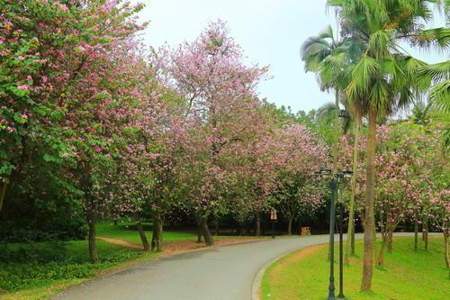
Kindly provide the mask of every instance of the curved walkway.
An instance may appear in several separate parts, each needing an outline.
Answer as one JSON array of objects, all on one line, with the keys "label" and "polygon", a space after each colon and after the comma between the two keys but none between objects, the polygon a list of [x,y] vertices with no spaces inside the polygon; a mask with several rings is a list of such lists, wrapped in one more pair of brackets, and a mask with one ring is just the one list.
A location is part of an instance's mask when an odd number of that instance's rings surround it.
[{"label": "curved walkway", "polygon": [[328,242],[328,235],[317,235],[319,236],[281,238],[225,247],[212,248],[207,250],[176,255],[136,266],[124,271],[71,288],[59,295],[54,299],[93,299],[98,300],[109,299],[119,299],[184,300],[251,300],[253,282],[258,271],[269,262],[282,255],[309,246]]}]

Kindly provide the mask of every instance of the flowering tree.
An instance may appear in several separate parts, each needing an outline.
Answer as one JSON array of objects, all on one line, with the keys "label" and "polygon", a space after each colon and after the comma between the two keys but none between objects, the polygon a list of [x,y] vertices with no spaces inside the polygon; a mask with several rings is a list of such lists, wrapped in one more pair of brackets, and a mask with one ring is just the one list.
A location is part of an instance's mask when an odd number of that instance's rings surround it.
[{"label": "flowering tree", "polygon": [[290,125],[278,131],[279,147],[276,154],[278,158],[275,195],[278,200],[283,213],[288,220],[288,235],[292,234],[292,222],[302,213],[312,213],[323,205],[321,189],[315,174],[320,168],[325,166],[327,160],[326,153],[326,148],[318,142],[316,138],[302,125]]},{"label": "flowering tree", "polygon": [[443,233],[444,239],[444,256],[446,267],[450,269],[450,251],[449,246],[450,240],[450,190],[446,189],[437,194],[435,198],[432,201],[433,207],[432,212],[437,218],[439,226]]},{"label": "flowering tree", "polygon": [[[177,204],[177,189],[179,181],[178,173],[184,158],[187,139],[187,134],[184,126],[188,125],[172,115],[166,107],[159,111],[162,107],[156,103],[152,105],[145,105],[143,110],[137,115],[138,119],[135,123],[134,140],[126,146],[126,153],[122,159],[124,165],[119,182],[122,182],[124,193],[119,201],[119,210],[123,213],[127,213],[127,207],[131,209],[131,214],[135,208],[139,212],[146,207],[152,215],[153,231],[151,249],[158,251],[162,251],[162,232],[165,215]],[[134,205],[123,207],[128,198]],[[153,114],[154,118],[147,117],[139,118],[144,115]],[[145,240],[143,239],[145,249]]]},{"label": "flowering tree", "polygon": [[165,48],[159,51],[159,60],[154,64],[160,68],[159,77],[186,99],[185,112],[186,119],[192,120],[190,157],[183,169],[191,188],[190,192],[191,208],[199,221],[207,244],[211,245],[213,241],[208,228],[207,222],[211,212],[221,201],[221,184],[224,178],[226,167],[222,154],[225,148],[241,139],[249,122],[244,121],[248,112],[255,108],[254,91],[255,86],[266,70],[253,66],[246,66],[242,61],[242,53],[240,48],[228,34],[224,23],[220,21],[212,24],[193,42],[183,44],[177,49],[173,50]]},{"label": "flowering tree", "polygon": [[[97,261],[95,224],[97,219],[107,206],[106,201],[111,193],[111,183],[105,175],[115,170],[116,143],[124,125],[128,123],[133,111],[134,102],[138,95],[140,81],[132,67],[139,59],[132,52],[132,35],[141,28],[131,16],[141,9],[141,6],[131,6],[126,3],[122,5],[117,1],[101,1],[82,8],[75,4],[67,11],[72,15],[74,10],[77,14],[71,17],[84,24],[83,31],[71,28],[73,39],[77,41],[77,45],[68,45],[56,56],[62,71],[57,75],[58,85],[54,87],[54,96],[58,98],[57,106],[65,114],[60,123],[64,141],[70,150],[66,156],[69,163],[71,178],[83,193],[83,203],[89,230],[89,252],[92,261]],[[86,39],[86,33],[91,37]]]},{"label": "flowering tree", "polygon": [[244,186],[245,199],[248,201],[246,205],[255,217],[255,233],[258,237],[261,233],[261,215],[271,207],[270,197],[276,186],[276,174],[277,144],[274,135],[269,132],[259,135],[257,139],[250,143],[245,147],[241,149],[238,169],[242,177],[241,181]]},{"label": "flowering tree", "polygon": [[[62,113],[57,106],[56,99],[50,96],[57,81],[56,77],[63,71],[57,57],[63,54],[64,29],[73,27],[75,23],[75,17],[67,12],[67,7],[63,5],[52,5],[43,1],[29,1],[23,2],[7,1],[1,5],[0,20],[0,71],[1,75],[0,84],[0,96],[2,100],[0,108],[0,210],[2,209],[8,186],[14,184],[14,180],[19,178],[23,172],[33,149],[39,149],[43,151],[39,155],[45,157],[47,161],[53,162],[66,150],[57,137],[58,129],[51,125],[61,118]],[[72,46],[78,42],[68,39],[67,47]],[[34,145],[45,144],[41,148]]]},{"label": "flowering tree", "polygon": [[416,238],[415,248],[417,249],[417,224],[423,222],[425,246],[426,250],[428,246],[427,240],[428,224],[439,223],[440,228],[445,220],[442,213],[437,213],[433,211],[445,211],[444,206],[436,199],[440,199],[438,195],[446,186],[439,183],[445,171],[445,164],[439,160],[439,148],[438,131],[430,127],[426,129],[422,126],[408,123],[393,124],[379,137],[384,140],[383,146],[378,149],[377,154],[378,176],[377,198],[375,203],[382,235],[382,245],[377,260],[378,265],[384,265],[384,250],[392,251],[392,236],[398,224],[403,221],[413,220],[415,224]]},{"label": "flowering tree", "polygon": [[390,252],[392,248],[392,236],[398,224],[405,219],[407,211],[413,207],[416,201],[418,194],[415,181],[411,180],[413,174],[410,167],[411,157],[405,148],[398,148],[386,151],[381,155],[377,155],[377,162],[379,166],[379,175],[378,179],[376,209],[379,215],[379,223],[382,235],[382,244],[377,261],[378,265],[384,265],[384,253],[386,246]]}]

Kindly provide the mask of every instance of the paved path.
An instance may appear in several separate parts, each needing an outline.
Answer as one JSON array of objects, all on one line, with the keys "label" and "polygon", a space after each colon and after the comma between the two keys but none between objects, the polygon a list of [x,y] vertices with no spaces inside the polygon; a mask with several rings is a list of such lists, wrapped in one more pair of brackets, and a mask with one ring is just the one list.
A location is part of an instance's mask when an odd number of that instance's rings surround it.
[{"label": "paved path", "polygon": [[137,300],[141,299],[154,300],[251,300],[252,284],[258,271],[266,264],[279,256],[307,246],[328,242],[328,236],[320,234],[320,236],[281,238],[231,246],[215,248],[207,250],[182,254],[160,259],[156,261],[142,264],[124,271],[71,288],[54,299],[87,299],[91,300],[130,299]]}]

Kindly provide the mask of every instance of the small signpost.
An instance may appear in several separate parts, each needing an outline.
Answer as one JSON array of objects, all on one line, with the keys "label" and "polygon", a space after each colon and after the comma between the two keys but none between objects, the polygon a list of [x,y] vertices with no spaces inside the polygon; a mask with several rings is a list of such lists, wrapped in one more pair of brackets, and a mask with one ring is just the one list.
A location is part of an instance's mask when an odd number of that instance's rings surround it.
[{"label": "small signpost", "polygon": [[276,221],[277,219],[277,210],[272,208],[270,214],[270,220],[272,221]]},{"label": "small signpost", "polygon": [[272,207],[270,214],[270,219],[272,223],[272,238],[275,239],[275,223],[277,220],[277,210],[273,208]]}]

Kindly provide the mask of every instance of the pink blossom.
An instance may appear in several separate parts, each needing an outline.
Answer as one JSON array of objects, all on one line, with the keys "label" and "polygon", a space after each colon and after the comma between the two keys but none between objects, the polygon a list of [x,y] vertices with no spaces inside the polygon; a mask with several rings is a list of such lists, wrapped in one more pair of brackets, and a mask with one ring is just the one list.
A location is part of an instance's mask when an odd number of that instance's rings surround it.
[{"label": "pink blossom", "polygon": [[102,9],[104,12],[108,12],[110,11],[117,5],[118,1],[116,0],[107,0],[103,6],[102,5]]},{"label": "pink blossom", "polygon": [[101,147],[97,146],[96,145],[94,149],[96,153],[101,153],[103,150]]},{"label": "pink blossom", "polygon": [[30,86],[28,85],[21,85],[17,86],[17,89],[25,91],[29,91],[30,90]]}]

